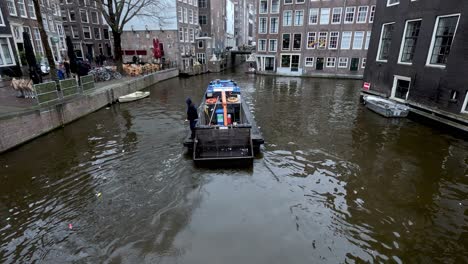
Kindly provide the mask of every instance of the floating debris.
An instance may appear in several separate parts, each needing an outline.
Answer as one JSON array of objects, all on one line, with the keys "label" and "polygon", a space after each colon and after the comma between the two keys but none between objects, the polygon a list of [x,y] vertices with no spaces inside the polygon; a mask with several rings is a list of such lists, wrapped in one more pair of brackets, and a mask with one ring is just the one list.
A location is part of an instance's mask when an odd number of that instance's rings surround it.
[{"label": "floating debris", "polygon": [[102,194],[101,192],[100,192],[95,195],[99,198]]},{"label": "floating debris", "polygon": [[69,224],[68,227],[70,230],[74,228],[73,227],[72,224]]}]

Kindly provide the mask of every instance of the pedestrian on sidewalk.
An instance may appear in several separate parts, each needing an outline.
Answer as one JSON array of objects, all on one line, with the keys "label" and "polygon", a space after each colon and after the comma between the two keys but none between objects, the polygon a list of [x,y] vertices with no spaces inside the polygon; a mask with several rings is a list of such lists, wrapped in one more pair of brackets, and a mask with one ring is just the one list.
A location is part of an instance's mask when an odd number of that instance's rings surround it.
[{"label": "pedestrian on sidewalk", "polygon": [[197,110],[190,97],[186,99],[187,109],[187,119],[190,123],[191,135],[191,139],[194,139],[195,135],[195,126],[198,120],[198,115]]}]

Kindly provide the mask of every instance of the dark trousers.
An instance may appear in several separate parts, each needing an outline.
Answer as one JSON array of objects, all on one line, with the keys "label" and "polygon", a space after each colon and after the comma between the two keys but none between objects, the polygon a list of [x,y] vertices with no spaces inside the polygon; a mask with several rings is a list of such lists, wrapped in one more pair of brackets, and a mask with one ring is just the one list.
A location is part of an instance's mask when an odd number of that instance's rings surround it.
[{"label": "dark trousers", "polygon": [[193,140],[195,136],[195,127],[198,120],[190,120],[191,137]]}]

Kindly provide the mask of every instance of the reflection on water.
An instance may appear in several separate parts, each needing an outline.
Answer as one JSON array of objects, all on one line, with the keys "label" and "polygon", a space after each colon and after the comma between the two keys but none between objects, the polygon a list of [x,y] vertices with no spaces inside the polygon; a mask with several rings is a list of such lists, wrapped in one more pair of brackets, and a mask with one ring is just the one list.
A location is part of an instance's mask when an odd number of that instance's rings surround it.
[{"label": "reflection on water", "polygon": [[[151,98],[101,110],[70,125],[40,138],[0,157],[0,263],[346,263],[362,262],[425,263],[433,262],[458,263],[468,262],[468,214],[468,144],[464,141],[405,119],[398,120],[384,119],[358,105],[359,81],[258,76],[230,72],[222,74],[197,76],[189,79],[172,79],[151,87]],[[216,78],[235,79],[243,89],[245,97],[266,140],[262,158],[255,160],[253,170],[214,170],[194,168],[181,143],[188,129],[185,119],[185,98],[191,96],[197,103],[209,81]]]}]

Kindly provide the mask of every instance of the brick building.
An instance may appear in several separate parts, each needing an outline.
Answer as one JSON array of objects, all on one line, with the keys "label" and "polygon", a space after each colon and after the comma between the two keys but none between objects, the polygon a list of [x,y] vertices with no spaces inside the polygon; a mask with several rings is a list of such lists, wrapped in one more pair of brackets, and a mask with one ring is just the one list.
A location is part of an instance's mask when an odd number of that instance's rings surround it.
[{"label": "brick building", "polygon": [[376,0],[343,0],[327,1],[293,0],[259,0],[257,10],[257,67],[259,73],[274,73],[283,75],[304,76],[329,77],[362,78],[366,64],[366,56],[371,34],[372,25],[375,15],[375,6]]},{"label": "brick building", "polygon": [[364,80],[370,84],[370,92],[394,99],[409,104],[413,107],[422,111],[441,113],[447,117],[451,112],[452,122],[460,122],[460,118],[464,118],[464,124],[467,124],[466,114],[468,114],[468,77],[466,73],[468,69],[468,19],[468,1],[449,1],[433,0],[429,1],[413,0],[382,0],[377,3],[376,19],[370,44],[367,65]]},{"label": "brick building", "polygon": [[5,73],[13,66],[17,65],[17,60],[15,55],[15,48],[9,22],[7,14],[8,10],[6,3],[2,1],[0,4],[0,75]]}]

